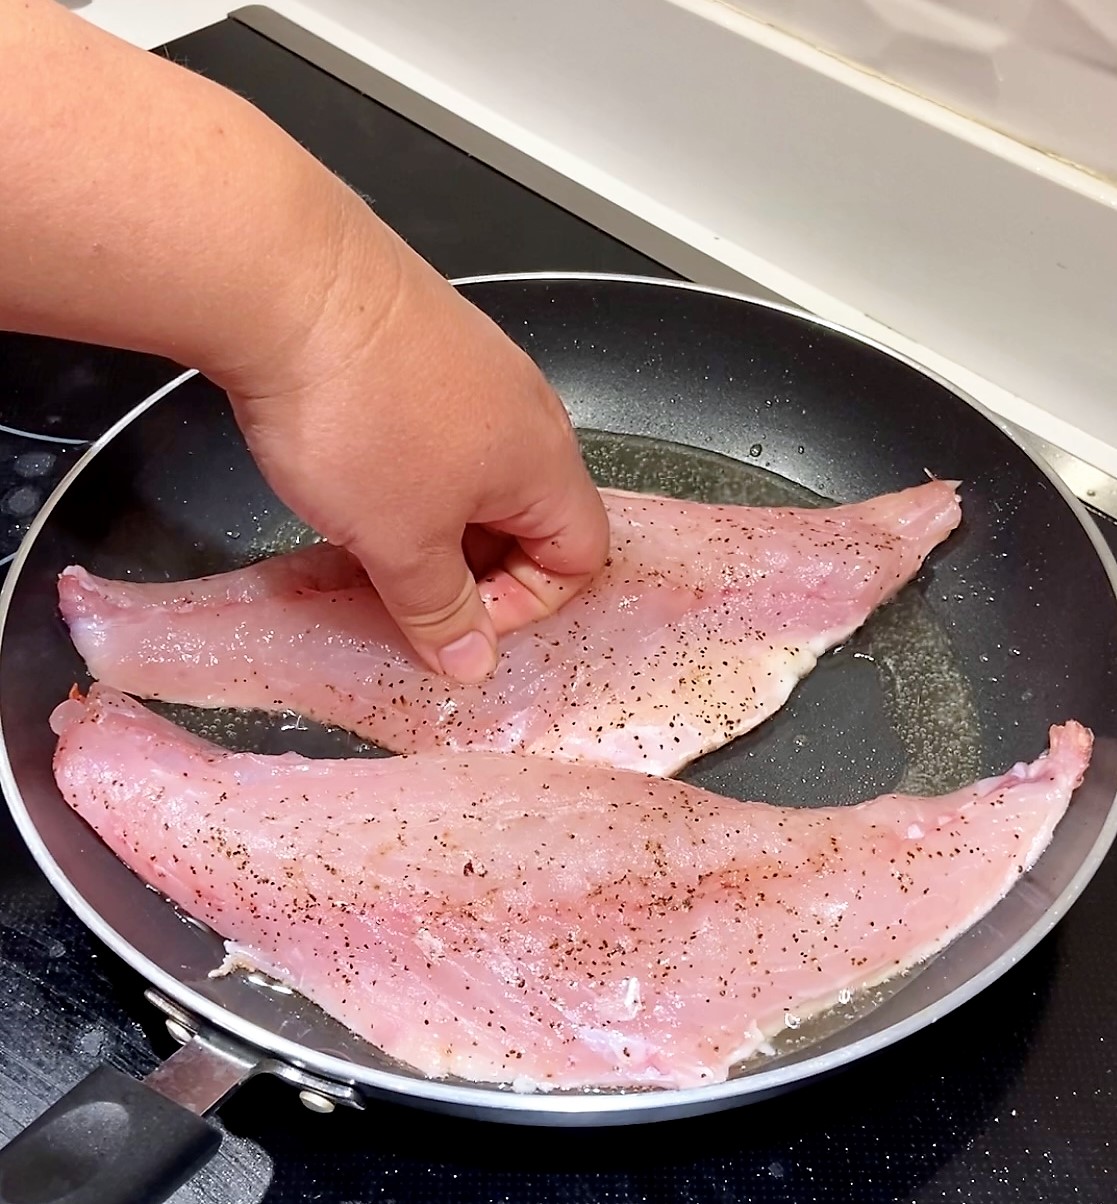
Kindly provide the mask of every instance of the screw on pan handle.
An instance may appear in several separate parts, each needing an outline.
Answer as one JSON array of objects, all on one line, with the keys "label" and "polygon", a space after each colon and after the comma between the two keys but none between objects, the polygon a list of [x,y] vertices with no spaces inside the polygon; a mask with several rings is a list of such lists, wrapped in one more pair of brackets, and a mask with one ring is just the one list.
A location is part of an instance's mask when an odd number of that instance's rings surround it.
[{"label": "screw on pan handle", "polygon": [[108,1066],[97,1068],[0,1151],[0,1204],[160,1204],[216,1154],[221,1139],[215,1126],[141,1082]]}]

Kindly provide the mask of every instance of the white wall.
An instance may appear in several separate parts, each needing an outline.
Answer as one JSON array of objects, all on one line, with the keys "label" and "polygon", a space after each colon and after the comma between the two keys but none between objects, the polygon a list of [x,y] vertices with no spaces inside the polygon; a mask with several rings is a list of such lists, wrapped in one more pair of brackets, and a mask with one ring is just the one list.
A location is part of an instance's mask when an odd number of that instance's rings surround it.
[{"label": "white wall", "polygon": [[[1117,187],[938,106],[716,0],[270,0],[268,5],[455,118],[725,269],[697,277],[716,283],[754,281],[812,311],[892,346],[960,385],[1001,414],[1117,477]],[[207,9],[220,1],[94,0],[83,12],[111,27],[153,34],[152,17]],[[1009,12],[1016,0],[980,0]]]},{"label": "white wall", "polygon": [[1117,179],[1117,4],[1112,0],[721,0],[729,6],[778,27],[1025,142]]}]

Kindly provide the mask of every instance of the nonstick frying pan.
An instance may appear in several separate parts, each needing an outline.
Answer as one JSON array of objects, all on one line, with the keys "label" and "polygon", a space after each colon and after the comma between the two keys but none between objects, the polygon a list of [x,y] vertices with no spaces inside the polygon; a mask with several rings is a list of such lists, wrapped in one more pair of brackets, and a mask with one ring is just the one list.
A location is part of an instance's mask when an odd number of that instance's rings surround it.
[{"label": "nonstick frying pan", "polygon": [[[145,978],[182,1047],[143,1085],[103,1067],[0,1153],[0,1203],[120,1204],[162,1199],[216,1148],[216,1132],[202,1117],[254,1072],[278,1073],[321,1110],[375,1096],[502,1121],[562,1125],[634,1123],[703,1112],[768,1097],[882,1049],[951,1011],[997,978],[1048,932],[1086,885],[1110,845],[1117,822],[1117,567],[1090,519],[1052,473],[972,401],[907,361],[850,333],[786,308],[694,286],[631,278],[568,275],[480,278],[458,286],[532,355],[565,399],[602,483],[742,501],[800,500],[806,505],[859,499],[936,477],[962,479],[963,523],[903,594],[800,685],[785,708],[755,732],[692,766],[685,777],[729,795],[805,805],[857,801],[896,787],[937,793],[1039,754],[1051,723],[1074,717],[1093,729],[1097,741],[1091,769],[1041,861],[982,922],[915,974],[784,1040],[774,1056],[746,1066],[728,1082],[690,1090],[535,1094],[422,1078],[392,1063],[300,999],[243,976],[208,979],[223,955],[217,935],[189,923],[127,870],[66,806],[52,782],[50,711],[85,674],[56,610],[56,575],[74,561],[108,577],[185,578],[235,566],[289,544],[299,528],[262,482],[218,389],[189,373],[132,412],[84,456],[45,506],[9,572],[0,616],[0,778],[20,830],[50,882],[95,934]],[[359,751],[349,738],[289,721],[177,712],[176,719],[241,747],[333,754]]]}]

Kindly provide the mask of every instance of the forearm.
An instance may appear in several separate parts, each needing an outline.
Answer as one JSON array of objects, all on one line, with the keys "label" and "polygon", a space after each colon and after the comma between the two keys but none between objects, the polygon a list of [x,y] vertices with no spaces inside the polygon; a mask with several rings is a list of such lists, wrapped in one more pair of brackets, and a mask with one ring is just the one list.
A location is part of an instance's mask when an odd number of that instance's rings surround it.
[{"label": "forearm", "polygon": [[[582,460],[563,405],[529,357],[374,216],[363,201],[253,107],[214,84],[107,36],[48,0],[0,0],[0,327],[155,352],[202,370],[226,390],[249,446],[276,495],[326,538],[356,553],[409,642],[430,667],[467,681],[481,680],[495,666],[497,634],[557,609],[602,568],[610,541],[607,516]],[[464,540],[480,526],[498,541],[487,562],[489,610],[464,554]]]},{"label": "forearm", "polygon": [[257,109],[217,85],[106,35],[48,0],[0,0],[0,327],[155,352],[230,380],[279,354],[321,320],[342,256],[363,256],[365,296],[349,301],[373,308],[388,306],[396,281],[398,250],[394,237],[370,217],[362,202]]}]

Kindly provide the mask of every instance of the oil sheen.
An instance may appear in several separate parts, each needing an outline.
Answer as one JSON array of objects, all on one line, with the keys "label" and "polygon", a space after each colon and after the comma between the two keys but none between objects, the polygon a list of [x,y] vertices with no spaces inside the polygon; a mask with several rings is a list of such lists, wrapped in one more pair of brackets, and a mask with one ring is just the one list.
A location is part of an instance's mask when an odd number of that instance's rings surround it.
[{"label": "oil sheen", "polygon": [[[891,789],[918,794],[945,793],[979,777],[981,768],[980,731],[972,693],[946,632],[922,594],[918,579],[880,609],[848,643],[826,655],[839,664],[870,662],[874,667],[883,710],[903,749],[903,766]],[[586,462],[599,486],[662,494],[716,504],[823,507],[835,503],[755,464],[692,447],[639,436],[584,430],[579,435]],[[156,703],[154,708],[199,735],[231,749],[266,753],[296,752],[311,757],[382,756],[383,751],[343,730],[311,722],[297,715],[227,710],[210,710]],[[912,977],[911,972],[841,1000],[817,1016],[792,1017],[766,1049],[737,1070],[746,1074],[832,1038],[901,989]],[[244,540],[243,563],[286,551],[314,540],[313,534],[288,515]],[[288,1000],[297,1012],[306,1012],[306,1029],[325,1033],[336,1027],[304,1000]],[[373,1050],[358,1054],[356,1040],[337,1033],[335,1038],[349,1057],[381,1064]],[[819,806],[830,799],[803,800]]]}]

